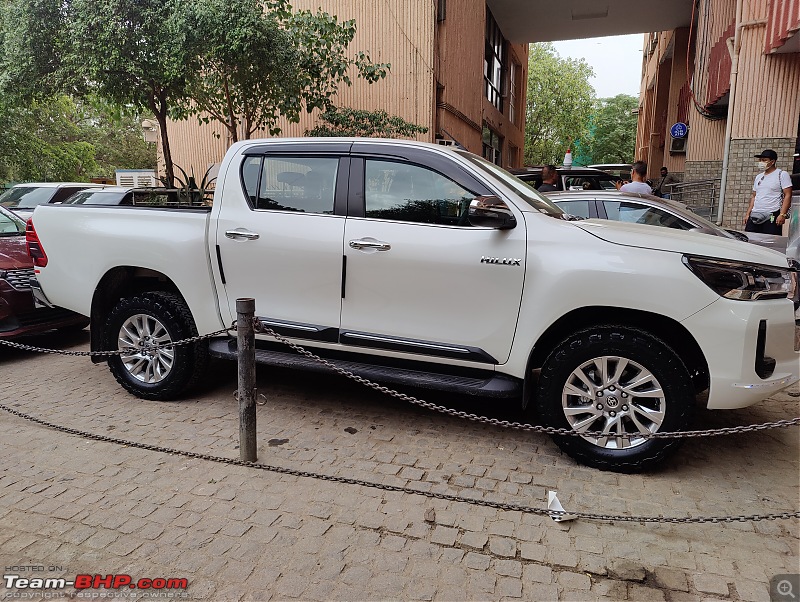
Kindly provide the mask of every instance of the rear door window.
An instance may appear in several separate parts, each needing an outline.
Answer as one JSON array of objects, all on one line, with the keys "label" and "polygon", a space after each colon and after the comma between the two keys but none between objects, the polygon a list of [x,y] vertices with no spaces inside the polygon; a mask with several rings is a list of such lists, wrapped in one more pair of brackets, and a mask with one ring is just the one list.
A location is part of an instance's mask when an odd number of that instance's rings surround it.
[{"label": "rear door window", "polygon": [[67,186],[58,188],[52,197],[48,202],[53,203],[58,203],[62,202],[74,194],[78,192],[86,189],[86,187]]},{"label": "rear door window", "polygon": [[587,218],[593,217],[591,214],[591,207],[594,203],[594,201],[589,199],[571,200],[559,201],[556,203],[565,213],[576,216]]},{"label": "rear door window", "polygon": [[339,157],[254,156],[246,158],[242,167],[242,180],[244,189],[253,209],[326,214],[333,214],[337,173],[339,164]]}]

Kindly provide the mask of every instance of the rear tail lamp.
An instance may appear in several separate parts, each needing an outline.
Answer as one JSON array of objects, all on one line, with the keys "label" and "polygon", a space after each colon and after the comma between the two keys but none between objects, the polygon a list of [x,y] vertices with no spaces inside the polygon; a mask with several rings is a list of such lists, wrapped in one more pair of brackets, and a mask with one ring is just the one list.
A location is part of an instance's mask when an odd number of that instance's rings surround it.
[{"label": "rear tail lamp", "polygon": [[46,254],[36,232],[31,218],[27,221],[26,228],[26,244],[28,253],[36,267],[44,267],[48,264],[48,259]]}]

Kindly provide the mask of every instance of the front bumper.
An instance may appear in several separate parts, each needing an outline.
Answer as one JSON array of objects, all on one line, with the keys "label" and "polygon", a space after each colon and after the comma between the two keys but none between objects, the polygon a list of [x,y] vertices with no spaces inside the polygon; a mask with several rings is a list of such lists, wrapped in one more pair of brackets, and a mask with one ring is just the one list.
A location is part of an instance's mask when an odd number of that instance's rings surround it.
[{"label": "front bumper", "polygon": [[682,323],[694,334],[708,363],[710,380],[708,409],[732,409],[746,407],[762,400],[800,380],[800,354],[794,350],[795,324],[792,301],[786,300],[747,302],[721,298]]}]

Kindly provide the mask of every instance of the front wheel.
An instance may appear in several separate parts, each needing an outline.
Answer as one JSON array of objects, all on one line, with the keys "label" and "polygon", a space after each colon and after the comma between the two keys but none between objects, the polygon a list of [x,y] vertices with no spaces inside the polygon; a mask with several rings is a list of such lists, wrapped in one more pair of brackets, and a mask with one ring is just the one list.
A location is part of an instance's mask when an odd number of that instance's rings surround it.
[{"label": "front wheel", "polygon": [[689,373],[676,353],[661,340],[639,329],[617,326],[603,326],[577,332],[564,340],[550,354],[541,372],[537,394],[537,409],[546,424],[588,434],[553,436],[554,441],[566,453],[579,462],[597,468],[619,472],[636,472],[653,467],[675,450],[683,440],[646,438],[651,433],[684,430],[690,421],[694,402],[694,391]]},{"label": "front wheel", "polygon": [[195,336],[197,332],[191,313],[182,298],[176,294],[163,292],[145,292],[132,297],[121,299],[108,316],[104,330],[105,348],[110,350],[114,349],[133,348],[131,352],[111,357],[108,361],[109,367],[116,380],[128,391],[141,398],[155,400],[172,400],[192,386],[202,376],[207,360],[207,348],[203,342],[164,348],[167,344]]}]

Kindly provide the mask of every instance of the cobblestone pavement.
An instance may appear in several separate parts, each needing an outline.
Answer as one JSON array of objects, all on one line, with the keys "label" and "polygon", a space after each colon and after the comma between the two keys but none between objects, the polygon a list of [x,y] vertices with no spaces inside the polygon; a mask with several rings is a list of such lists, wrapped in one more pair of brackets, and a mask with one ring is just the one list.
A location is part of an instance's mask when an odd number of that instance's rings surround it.
[{"label": "cobblestone pavement", "polygon": [[[204,461],[94,441],[52,430],[0,411],[0,556],[7,575],[14,566],[42,566],[44,578],[90,574],[188,578],[187,598],[211,600],[769,600],[768,583],[773,574],[800,572],[798,520],[713,524],[600,523],[582,520],[560,525],[546,517]],[[637,515],[738,515],[798,510],[800,485],[800,440],[797,428],[687,441],[660,471],[644,475],[618,475],[577,466],[545,436],[506,431],[420,410],[338,378],[258,368],[259,388],[269,401],[258,409],[259,462],[481,499],[545,507],[548,490],[556,490],[566,510]],[[103,365],[92,365],[87,358],[40,355],[0,347],[0,401],[23,412],[73,428],[163,446],[237,458],[238,429],[235,365],[214,364],[203,392],[181,402],[145,402],[123,392]],[[726,412],[698,411],[696,427],[707,428],[764,422],[798,416],[797,386],[752,408]],[[87,350],[88,333],[38,338],[33,344]],[[518,419],[513,410],[473,401],[464,408]],[[22,592],[3,583],[0,596],[20,598]],[[426,399],[439,403],[458,403],[447,396],[425,394]]]}]

